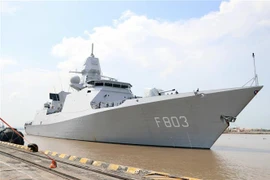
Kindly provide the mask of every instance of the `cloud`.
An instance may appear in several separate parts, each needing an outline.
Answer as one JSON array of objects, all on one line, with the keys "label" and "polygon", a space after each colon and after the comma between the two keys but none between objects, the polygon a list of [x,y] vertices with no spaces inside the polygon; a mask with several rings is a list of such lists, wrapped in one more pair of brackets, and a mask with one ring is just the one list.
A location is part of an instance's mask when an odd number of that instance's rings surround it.
[{"label": "cloud", "polygon": [[214,73],[217,65],[221,65],[226,59],[220,55],[228,53],[223,48],[227,46],[235,47],[235,42],[244,42],[247,37],[254,39],[253,34],[265,28],[269,27],[270,7],[270,3],[263,1],[232,1],[228,2],[222,2],[218,11],[210,13],[200,18],[182,21],[168,22],[149,18],[143,15],[138,15],[130,11],[124,12],[120,18],[113,21],[112,26],[107,26],[95,27],[91,33],[86,31],[86,37],[65,37],[62,42],[54,46],[52,52],[54,55],[67,58],[67,61],[62,62],[57,66],[61,69],[68,69],[82,63],[86,57],[90,54],[91,43],[95,42],[95,53],[102,59],[102,63],[111,63],[118,60],[133,63],[141,68],[154,69],[158,69],[160,77],[167,77],[178,71],[191,66],[204,68]]},{"label": "cloud", "polygon": [[[24,122],[33,120],[34,117],[37,110],[43,109],[43,103],[48,101],[50,92],[57,93],[62,90],[68,91],[68,83],[70,75],[65,72],[47,70],[45,69],[29,68],[27,69],[22,69],[18,71],[14,72],[8,72],[3,74],[1,78],[0,87],[0,116],[9,122],[12,126],[17,127],[23,127]],[[62,82],[68,82],[65,84]]]},{"label": "cloud", "polygon": [[17,96],[21,94],[20,93],[15,91],[15,92],[10,93],[9,98],[10,100],[14,100],[15,99],[19,97]]},{"label": "cloud", "polygon": [[17,65],[18,63],[15,61],[9,58],[0,57],[0,68],[3,68],[7,66],[13,65]]},{"label": "cloud", "polygon": [[13,6],[11,6],[9,2],[8,4],[8,1],[1,1],[0,4],[1,5],[0,12],[6,14],[15,14],[15,12],[20,8]]},{"label": "cloud", "polygon": [[258,24],[264,27],[270,27],[270,20],[268,19],[269,20],[264,19],[260,21],[259,20]]},{"label": "cloud", "polygon": [[[68,73],[64,72],[47,70],[45,69],[30,68],[28,69],[23,69],[19,71],[15,72],[7,73],[3,75],[3,82],[13,84],[17,86],[16,87],[21,87],[15,89],[15,95],[16,95],[20,94],[20,98],[26,98],[26,99],[30,97],[34,94],[35,95],[39,93],[46,94],[50,92],[58,92],[65,88],[64,90],[68,90],[67,84],[62,85],[62,80],[66,82],[68,82],[69,78],[70,77]],[[11,92],[9,97],[14,97],[14,89],[13,89],[15,86],[11,86],[10,89],[6,89],[7,91],[5,92]],[[45,97],[46,101],[47,97]]]}]

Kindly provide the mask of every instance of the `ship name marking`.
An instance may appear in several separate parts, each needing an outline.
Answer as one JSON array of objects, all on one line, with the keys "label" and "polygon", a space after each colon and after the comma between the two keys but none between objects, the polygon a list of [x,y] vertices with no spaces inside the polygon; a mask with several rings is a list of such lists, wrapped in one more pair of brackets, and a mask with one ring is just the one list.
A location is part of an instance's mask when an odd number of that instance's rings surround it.
[{"label": "ship name marking", "polygon": [[189,127],[188,119],[184,116],[178,116],[180,117],[172,116],[170,117],[154,117],[157,127],[160,128],[161,125],[162,127],[162,123],[165,127],[169,128],[174,127],[178,128],[181,127]]}]

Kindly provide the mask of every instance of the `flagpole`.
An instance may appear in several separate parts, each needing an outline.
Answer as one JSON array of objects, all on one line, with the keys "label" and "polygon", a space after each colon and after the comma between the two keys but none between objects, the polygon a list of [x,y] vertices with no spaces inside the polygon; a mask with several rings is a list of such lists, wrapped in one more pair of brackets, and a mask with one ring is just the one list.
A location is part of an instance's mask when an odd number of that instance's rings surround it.
[{"label": "flagpole", "polygon": [[253,52],[252,54],[254,66],[254,73],[255,85],[258,86],[259,85],[258,78],[256,71],[256,66],[255,59],[255,55]]}]

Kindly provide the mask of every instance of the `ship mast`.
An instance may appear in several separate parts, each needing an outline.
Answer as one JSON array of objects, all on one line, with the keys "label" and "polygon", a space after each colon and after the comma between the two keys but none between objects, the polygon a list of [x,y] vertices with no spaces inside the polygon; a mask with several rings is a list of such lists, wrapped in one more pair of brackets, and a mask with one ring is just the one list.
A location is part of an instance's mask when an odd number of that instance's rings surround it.
[{"label": "ship mast", "polygon": [[251,85],[249,86],[253,86],[254,81],[255,82],[255,86],[259,86],[258,76],[256,70],[255,55],[256,54],[252,53],[253,61],[254,75],[255,76],[242,86],[243,87],[247,85],[247,84],[251,82]]},{"label": "ship mast", "polygon": [[92,48],[91,57],[94,57],[93,51],[94,47],[94,44],[92,42]]},{"label": "ship mast", "polygon": [[255,55],[256,54],[252,53],[253,60],[254,70],[254,77],[255,85],[258,86],[259,84],[258,80],[258,76],[256,72],[256,66],[255,59]]}]

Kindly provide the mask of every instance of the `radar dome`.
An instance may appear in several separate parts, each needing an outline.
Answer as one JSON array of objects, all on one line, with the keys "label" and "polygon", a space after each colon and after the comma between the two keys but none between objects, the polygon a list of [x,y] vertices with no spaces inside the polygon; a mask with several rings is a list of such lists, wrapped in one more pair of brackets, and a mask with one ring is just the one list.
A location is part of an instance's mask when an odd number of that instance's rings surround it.
[{"label": "radar dome", "polygon": [[80,77],[79,76],[75,76],[71,78],[70,81],[72,84],[79,84],[80,82]]}]

